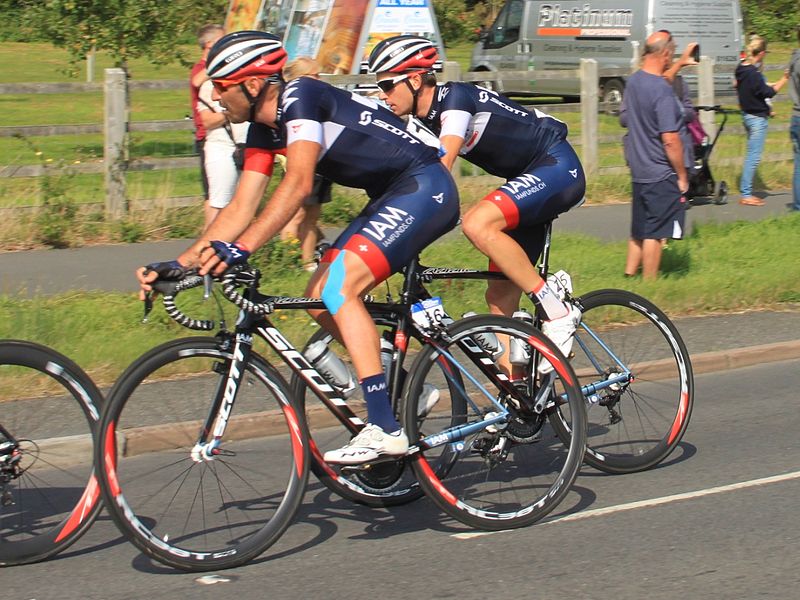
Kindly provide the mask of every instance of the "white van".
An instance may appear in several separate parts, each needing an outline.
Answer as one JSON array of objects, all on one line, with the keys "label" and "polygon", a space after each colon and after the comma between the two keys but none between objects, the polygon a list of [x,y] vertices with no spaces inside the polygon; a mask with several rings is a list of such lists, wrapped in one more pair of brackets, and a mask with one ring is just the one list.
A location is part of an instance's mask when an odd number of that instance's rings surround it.
[{"label": "white van", "polygon": [[[680,53],[691,40],[699,42],[702,55],[712,57],[718,65],[736,66],[743,44],[742,19],[738,0],[581,0],[575,1],[507,0],[494,22],[474,48],[470,71],[534,70],[527,79],[505,79],[495,82],[494,88],[505,94],[532,95],[580,96],[579,79],[537,79],[534,71],[546,69],[578,69],[580,58],[592,58],[598,61],[598,69],[614,67],[628,69],[638,63],[639,49],[649,35],[657,30],[666,29],[672,33]],[[624,87],[624,76],[600,77],[600,96],[606,104],[614,105],[620,103]],[[732,95],[732,76],[729,72],[715,74],[715,94]],[[692,88],[694,78],[687,73],[686,80]]]}]

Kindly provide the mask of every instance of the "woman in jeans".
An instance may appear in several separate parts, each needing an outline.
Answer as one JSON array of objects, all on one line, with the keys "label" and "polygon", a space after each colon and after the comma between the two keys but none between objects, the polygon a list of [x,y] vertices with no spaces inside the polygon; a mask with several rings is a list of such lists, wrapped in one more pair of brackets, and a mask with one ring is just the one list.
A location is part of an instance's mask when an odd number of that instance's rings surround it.
[{"label": "woman in jeans", "polygon": [[752,184],[756,169],[760,161],[766,138],[769,117],[771,109],[766,99],[774,97],[788,80],[787,72],[775,84],[767,84],[761,72],[761,68],[766,52],[766,40],[759,36],[753,35],[747,47],[747,58],[738,65],[735,72],[737,92],[743,116],[743,123],[747,133],[747,150],[740,182],[741,204],[751,206],[762,206],[766,203],[760,198],[753,196]]}]

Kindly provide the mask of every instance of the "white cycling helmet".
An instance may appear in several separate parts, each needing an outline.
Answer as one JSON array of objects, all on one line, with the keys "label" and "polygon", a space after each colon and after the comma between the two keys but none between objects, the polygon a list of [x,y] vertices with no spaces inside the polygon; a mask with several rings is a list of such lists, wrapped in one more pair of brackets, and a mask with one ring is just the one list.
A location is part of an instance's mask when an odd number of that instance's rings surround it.
[{"label": "white cycling helmet", "polygon": [[369,72],[374,74],[387,72],[398,73],[403,73],[410,70],[432,70],[434,64],[438,59],[438,51],[435,45],[429,40],[423,37],[412,35],[401,35],[388,38],[378,43],[371,52],[368,61]]}]

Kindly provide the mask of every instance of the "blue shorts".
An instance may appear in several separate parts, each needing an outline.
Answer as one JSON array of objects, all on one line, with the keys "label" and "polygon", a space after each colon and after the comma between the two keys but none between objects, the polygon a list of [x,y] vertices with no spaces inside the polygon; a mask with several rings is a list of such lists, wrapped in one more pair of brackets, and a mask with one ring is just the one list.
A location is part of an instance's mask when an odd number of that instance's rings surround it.
[{"label": "blue shorts", "polygon": [[651,183],[641,183],[633,182],[633,192],[631,238],[635,240],[652,239],[682,239],[684,231],[686,201],[679,189],[677,181],[677,175],[673,175],[668,178],[659,182]]},{"label": "blue shorts", "polygon": [[[545,156],[528,166],[522,174],[508,181],[483,199],[492,202],[500,208],[506,220],[504,231],[522,247],[531,262],[535,264],[543,249],[546,224],[583,201],[586,183],[583,169],[579,159],[573,148],[565,139],[550,148]],[[489,270],[499,271],[497,267],[490,260]]]},{"label": "blue shorts", "polygon": [[416,169],[393,185],[381,196],[371,201],[342,233],[322,258],[321,263],[331,263],[341,250],[347,250],[358,254],[370,269],[377,283],[382,281],[406,266],[427,246],[455,227],[459,217],[459,198],[456,186],[449,172],[439,161]]}]

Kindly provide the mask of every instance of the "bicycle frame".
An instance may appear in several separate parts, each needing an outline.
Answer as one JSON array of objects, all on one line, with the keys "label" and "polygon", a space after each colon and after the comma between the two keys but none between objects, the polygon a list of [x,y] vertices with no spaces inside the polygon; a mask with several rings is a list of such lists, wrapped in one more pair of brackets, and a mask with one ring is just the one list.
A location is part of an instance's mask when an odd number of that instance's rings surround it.
[{"label": "bicycle frame", "polygon": [[[224,378],[220,380],[210,410],[191,455],[195,461],[210,460],[217,454],[230,416],[252,346],[255,334],[263,339],[281,359],[288,368],[298,375],[334,416],[355,436],[366,424],[349,406],[345,398],[316,369],[305,357],[267,318],[243,310],[238,320],[235,332],[219,332],[218,337],[222,346],[231,351],[232,356]],[[412,303],[431,296],[420,282],[426,276],[418,275],[419,263],[415,261],[406,268],[402,296],[400,302],[376,302],[368,299],[364,304],[373,316],[389,315],[396,320],[394,365],[389,382],[390,397],[397,399],[402,394],[400,374],[412,330],[427,343],[432,345],[457,369],[468,377],[495,406],[498,415],[474,423],[456,426],[425,438],[409,449],[409,454],[454,442],[491,425],[507,421],[511,412],[473,378],[457,360],[437,344],[436,337],[446,335],[442,330],[427,331],[419,327],[410,316]],[[469,357],[497,387],[527,406],[530,402],[520,395],[506,375],[479,344],[468,338],[459,343]],[[327,310],[321,299],[266,296],[256,290],[256,280],[243,295],[250,302],[270,305],[271,310],[285,309],[296,310]],[[452,376],[445,369],[448,379],[453,382]]]}]

